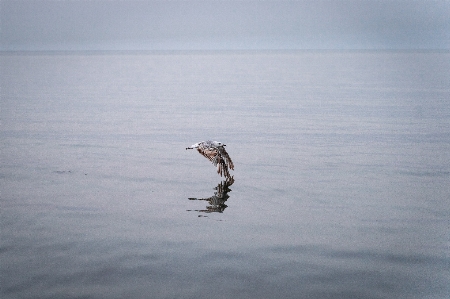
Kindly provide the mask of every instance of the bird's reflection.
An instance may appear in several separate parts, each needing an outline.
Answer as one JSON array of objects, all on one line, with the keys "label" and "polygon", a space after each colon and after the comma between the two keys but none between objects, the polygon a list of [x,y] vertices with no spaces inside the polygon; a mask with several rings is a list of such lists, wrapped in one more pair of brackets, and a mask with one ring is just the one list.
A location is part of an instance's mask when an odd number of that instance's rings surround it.
[{"label": "bird's reflection", "polygon": [[206,207],[206,209],[198,210],[187,210],[190,211],[195,211],[205,213],[209,213],[216,212],[221,213],[228,207],[225,203],[230,196],[227,194],[232,190],[228,188],[234,183],[234,179],[232,176],[228,179],[220,182],[214,189],[215,191],[213,196],[206,198],[189,198],[189,200],[203,200],[209,203]]}]

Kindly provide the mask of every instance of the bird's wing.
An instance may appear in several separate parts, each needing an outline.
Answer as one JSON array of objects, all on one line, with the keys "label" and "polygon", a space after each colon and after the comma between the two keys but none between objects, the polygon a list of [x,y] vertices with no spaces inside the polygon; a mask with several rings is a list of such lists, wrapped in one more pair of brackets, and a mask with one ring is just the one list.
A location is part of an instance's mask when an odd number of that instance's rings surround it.
[{"label": "bird's wing", "polygon": [[226,177],[227,179],[231,177],[230,176],[227,164],[226,163],[222,156],[223,155],[218,154],[217,157],[217,172],[222,176]]},{"label": "bird's wing", "polygon": [[234,165],[230,157],[229,158],[229,154],[226,152],[225,148],[221,148],[219,151],[221,155],[224,159],[226,164],[227,164],[228,168],[231,168],[229,169],[234,170]]},{"label": "bird's wing", "polygon": [[197,149],[199,153],[208,159],[216,166],[217,164],[216,158],[218,154],[218,150],[214,148],[208,148],[198,147]]},{"label": "bird's wing", "polygon": [[[223,152],[217,148],[206,148],[201,147],[197,148],[198,152],[208,159],[212,162],[214,166],[217,166],[217,171],[221,176],[225,176],[226,178],[230,178],[230,175],[228,169],[229,165],[228,164],[231,160],[226,152],[225,151],[225,156],[223,156]],[[231,161],[231,166],[234,168],[234,167]]]}]

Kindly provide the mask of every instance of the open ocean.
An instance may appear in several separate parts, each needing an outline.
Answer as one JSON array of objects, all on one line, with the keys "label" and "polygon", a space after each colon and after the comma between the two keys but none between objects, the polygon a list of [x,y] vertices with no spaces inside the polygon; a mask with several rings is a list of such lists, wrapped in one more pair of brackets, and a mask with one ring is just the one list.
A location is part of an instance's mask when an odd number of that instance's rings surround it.
[{"label": "open ocean", "polygon": [[[0,276],[0,298],[202,298],[415,299],[437,299],[450,298],[450,52],[277,52],[19,53],[1,53],[0,198],[1,211]],[[224,142],[235,166],[233,185],[225,185],[212,164],[194,150],[186,151],[186,147],[206,139]]]}]

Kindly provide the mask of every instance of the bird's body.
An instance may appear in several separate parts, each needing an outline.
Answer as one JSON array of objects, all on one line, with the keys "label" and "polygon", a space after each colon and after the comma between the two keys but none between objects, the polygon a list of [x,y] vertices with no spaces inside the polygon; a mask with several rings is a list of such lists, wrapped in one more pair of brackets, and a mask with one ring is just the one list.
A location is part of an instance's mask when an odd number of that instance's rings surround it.
[{"label": "bird's body", "polygon": [[220,142],[207,140],[208,141],[203,141],[195,144],[190,147],[185,148],[187,149],[192,149],[196,148],[200,154],[207,158],[217,167],[217,171],[220,175],[225,177],[227,180],[232,178],[229,173],[229,169],[234,170],[234,166],[232,161],[224,147],[226,145]]}]

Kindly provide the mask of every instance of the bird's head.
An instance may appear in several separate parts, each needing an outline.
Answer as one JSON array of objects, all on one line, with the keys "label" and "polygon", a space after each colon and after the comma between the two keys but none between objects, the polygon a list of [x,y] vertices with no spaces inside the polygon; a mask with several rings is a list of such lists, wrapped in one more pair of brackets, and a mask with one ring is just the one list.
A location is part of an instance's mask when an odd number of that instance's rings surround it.
[{"label": "bird's head", "polygon": [[227,146],[221,142],[215,141],[213,141],[213,144],[218,147]]}]

